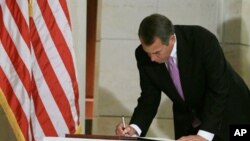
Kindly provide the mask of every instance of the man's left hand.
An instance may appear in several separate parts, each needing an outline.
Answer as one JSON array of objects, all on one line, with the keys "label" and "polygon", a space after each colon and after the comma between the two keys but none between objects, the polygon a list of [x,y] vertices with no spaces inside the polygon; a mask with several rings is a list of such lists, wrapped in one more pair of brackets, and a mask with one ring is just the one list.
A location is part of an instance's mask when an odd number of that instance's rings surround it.
[{"label": "man's left hand", "polygon": [[206,139],[198,135],[190,135],[188,136],[184,136],[178,139],[177,141],[208,141]]}]

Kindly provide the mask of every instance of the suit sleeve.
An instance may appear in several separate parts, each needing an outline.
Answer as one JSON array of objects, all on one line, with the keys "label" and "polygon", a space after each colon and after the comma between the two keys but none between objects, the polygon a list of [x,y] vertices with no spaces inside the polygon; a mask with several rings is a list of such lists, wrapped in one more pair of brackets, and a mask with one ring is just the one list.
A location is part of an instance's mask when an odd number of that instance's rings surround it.
[{"label": "suit sleeve", "polygon": [[141,94],[139,98],[138,97],[138,102],[136,108],[135,108],[131,119],[130,124],[134,124],[138,125],[142,132],[140,136],[145,136],[151,123],[157,112],[158,107],[160,102],[161,96],[161,92],[152,81],[150,77],[150,75],[146,70],[147,67],[151,67],[147,64],[151,62],[146,63],[144,59],[146,59],[146,56],[142,54],[144,53],[142,52],[140,52],[140,47],[136,52],[137,65],[139,72],[140,80]]}]

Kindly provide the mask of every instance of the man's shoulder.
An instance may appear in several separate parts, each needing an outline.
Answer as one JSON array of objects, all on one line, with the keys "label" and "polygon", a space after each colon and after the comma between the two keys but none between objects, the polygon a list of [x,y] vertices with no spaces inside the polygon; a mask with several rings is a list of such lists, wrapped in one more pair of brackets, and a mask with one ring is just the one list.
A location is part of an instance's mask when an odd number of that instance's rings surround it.
[{"label": "man's shoulder", "polygon": [[174,25],[175,31],[178,32],[191,32],[200,33],[205,34],[203,33],[208,34],[214,34],[206,28],[202,26],[198,25]]},{"label": "man's shoulder", "polygon": [[189,29],[207,29],[205,27],[198,25],[181,25],[177,24],[173,26],[176,28]]},{"label": "man's shoulder", "polygon": [[190,31],[196,31],[197,32],[198,31],[209,32],[208,29],[205,28],[205,27],[198,25],[174,25],[175,30]]},{"label": "man's shoulder", "polygon": [[200,40],[207,39],[216,38],[216,36],[211,32],[207,29],[199,25],[177,25],[173,26],[175,27],[175,32],[177,35],[177,39],[179,35],[180,38],[192,39],[195,38],[196,40],[196,38]]}]

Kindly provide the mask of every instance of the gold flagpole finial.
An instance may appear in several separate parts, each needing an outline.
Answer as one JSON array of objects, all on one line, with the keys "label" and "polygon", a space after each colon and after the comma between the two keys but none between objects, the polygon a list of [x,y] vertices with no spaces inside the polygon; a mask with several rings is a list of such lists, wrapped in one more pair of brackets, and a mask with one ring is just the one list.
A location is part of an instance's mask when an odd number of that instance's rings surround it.
[{"label": "gold flagpole finial", "polygon": [[33,15],[33,8],[32,4],[33,4],[32,0],[28,0],[29,2],[29,17],[32,17]]}]

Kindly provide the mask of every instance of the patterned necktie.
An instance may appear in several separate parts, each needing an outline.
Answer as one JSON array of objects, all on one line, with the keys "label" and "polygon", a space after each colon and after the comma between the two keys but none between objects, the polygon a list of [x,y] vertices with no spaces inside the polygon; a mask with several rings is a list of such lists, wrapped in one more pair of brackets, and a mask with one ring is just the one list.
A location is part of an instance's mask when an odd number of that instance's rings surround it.
[{"label": "patterned necktie", "polygon": [[179,72],[177,65],[175,64],[173,58],[170,56],[168,60],[168,67],[169,73],[177,90],[182,99],[184,100],[184,97],[180,81]]}]

